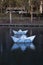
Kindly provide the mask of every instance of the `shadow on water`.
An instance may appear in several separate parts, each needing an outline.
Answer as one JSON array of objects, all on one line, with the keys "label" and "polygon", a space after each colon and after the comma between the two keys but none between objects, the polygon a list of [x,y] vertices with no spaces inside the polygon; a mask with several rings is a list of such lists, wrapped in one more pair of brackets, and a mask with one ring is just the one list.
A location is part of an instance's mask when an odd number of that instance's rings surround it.
[{"label": "shadow on water", "polygon": [[[10,36],[11,36],[9,32],[9,28],[1,27],[0,28],[0,64],[4,65],[2,64],[11,65],[43,65],[43,30],[41,29],[32,29],[32,35],[36,35],[36,37],[33,42],[36,48],[37,49],[33,50],[27,48],[25,52],[23,52],[19,49],[15,50],[16,51],[11,51],[11,48],[14,43],[12,40]],[[30,36],[30,28],[27,34],[27,36]],[[1,47],[1,45],[2,45],[2,46]]]}]

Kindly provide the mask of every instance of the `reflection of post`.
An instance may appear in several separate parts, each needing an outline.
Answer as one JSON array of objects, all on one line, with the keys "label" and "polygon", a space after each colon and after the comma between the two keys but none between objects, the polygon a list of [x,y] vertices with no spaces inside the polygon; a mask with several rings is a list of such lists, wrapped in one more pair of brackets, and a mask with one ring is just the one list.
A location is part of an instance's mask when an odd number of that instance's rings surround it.
[{"label": "reflection of post", "polygon": [[32,28],[30,31],[30,35],[32,35]]},{"label": "reflection of post", "polygon": [[38,38],[39,42],[38,40],[39,44],[38,46],[39,48],[38,49],[40,54],[42,51],[42,47],[43,41],[42,43],[43,37],[41,34],[40,34]]},{"label": "reflection of post", "polygon": [[2,47],[2,43],[1,45],[1,56],[2,54],[3,50]]},{"label": "reflection of post", "polygon": [[[9,12],[10,14],[10,26],[12,23],[12,18],[11,11]],[[11,33],[11,25],[10,27],[10,35]]]}]

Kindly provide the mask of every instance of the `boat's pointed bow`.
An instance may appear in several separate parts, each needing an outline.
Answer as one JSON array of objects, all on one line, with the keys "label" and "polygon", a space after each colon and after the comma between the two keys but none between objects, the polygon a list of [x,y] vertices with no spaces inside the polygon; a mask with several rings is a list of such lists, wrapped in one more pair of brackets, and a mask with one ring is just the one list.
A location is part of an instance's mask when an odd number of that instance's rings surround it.
[{"label": "boat's pointed bow", "polygon": [[27,38],[31,40],[32,43],[33,41],[36,36],[35,34],[34,36],[31,36]]}]

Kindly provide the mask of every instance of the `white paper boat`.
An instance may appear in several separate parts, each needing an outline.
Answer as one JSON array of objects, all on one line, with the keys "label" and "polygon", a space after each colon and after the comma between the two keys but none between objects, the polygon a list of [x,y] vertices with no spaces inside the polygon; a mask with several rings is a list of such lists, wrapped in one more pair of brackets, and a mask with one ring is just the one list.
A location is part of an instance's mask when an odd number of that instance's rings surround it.
[{"label": "white paper boat", "polygon": [[25,34],[29,31],[28,30],[22,31],[21,29],[18,31],[13,30],[13,33],[17,35],[18,34]]},{"label": "white paper boat", "polygon": [[27,37],[24,35],[23,35],[19,38],[17,38],[13,36],[10,37],[14,40],[13,41],[17,43],[18,41],[18,43],[21,42],[27,42],[32,43],[35,37],[35,35],[33,36]]}]

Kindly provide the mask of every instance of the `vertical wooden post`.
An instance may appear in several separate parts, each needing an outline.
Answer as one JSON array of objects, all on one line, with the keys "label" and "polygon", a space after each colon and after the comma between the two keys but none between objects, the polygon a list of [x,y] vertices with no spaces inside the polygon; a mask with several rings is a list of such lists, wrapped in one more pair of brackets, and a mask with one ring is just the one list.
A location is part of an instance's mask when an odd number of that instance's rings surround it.
[{"label": "vertical wooden post", "polygon": [[43,4],[41,0],[40,5],[40,13],[42,13],[42,4]]},{"label": "vertical wooden post", "polygon": [[[31,23],[32,25],[33,17],[33,6],[31,4]],[[30,31],[30,35],[32,35],[32,28]]]},{"label": "vertical wooden post", "polygon": [[30,31],[30,37],[32,34],[32,28]]},{"label": "vertical wooden post", "polygon": [[[9,14],[10,22],[10,26],[12,23],[12,16],[11,9],[10,9]],[[12,8],[11,7],[10,0],[9,1],[9,8]],[[10,35],[11,33],[11,25],[10,27]]]},{"label": "vertical wooden post", "polygon": [[[10,12],[10,26],[12,23],[12,15],[10,10],[9,14]],[[10,35],[11,33],[11,25],[10,27]]]},{"label": "vertical wooden post", "polygon": [[33,6],[31,4],[31,24],[33,20]]}]

